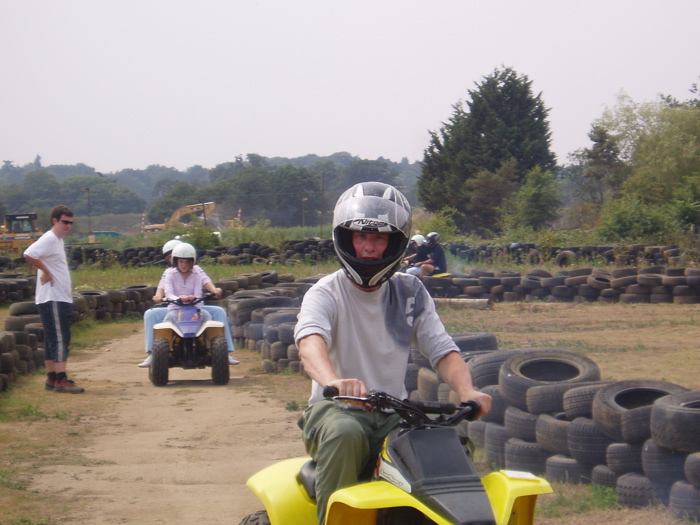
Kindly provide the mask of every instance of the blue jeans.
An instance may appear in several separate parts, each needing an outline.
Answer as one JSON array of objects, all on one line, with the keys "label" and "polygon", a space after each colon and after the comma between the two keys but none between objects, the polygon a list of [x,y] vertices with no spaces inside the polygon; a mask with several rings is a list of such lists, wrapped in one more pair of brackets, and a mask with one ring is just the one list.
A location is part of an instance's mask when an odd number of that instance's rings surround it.
[{"label": "blue jeans", "polygon": [[71,334],[70,328],[72,323],[73,304],[64,302],[51,301],[36,305],[42,321],[44,332],[44,352],[45,360],[57,362],[66,362],[68,357]]},{"label": "blue jeans", "polygon": [[[145,339],[145,350],[147,354],[151,354],[151,349],[153,342],[153,327],[164,320],[168,310],[166,307],[154,307],[144,311],[144,322],[146,334]],[[210,314],[212,321],[222,322],[224,325],[225,336],[228,346],[228,351],[232,353],[235,349],[225,309],[221,307],[212,305],[206,305],[201,308]]]}]

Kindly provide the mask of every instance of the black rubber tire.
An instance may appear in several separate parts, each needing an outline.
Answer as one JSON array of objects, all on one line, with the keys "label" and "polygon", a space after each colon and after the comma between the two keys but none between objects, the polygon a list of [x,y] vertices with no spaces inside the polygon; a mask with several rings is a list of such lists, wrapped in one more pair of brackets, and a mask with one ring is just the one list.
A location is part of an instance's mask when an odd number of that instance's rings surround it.
[{"label": "black rubber tire", "polygon": [[564,349],[545,349],[537,351],[522,352],[509,358],[501,365],[498,382],[503,398],[510,404],[527,411],[526,393],[529,388],[557,382],[578,383],[600,380],[600,371],[597,364],[589,358]]},{"label": "black rubber tire", "polygon": [[532,387],[527,390],[526,397],[526,403],[529,412],[533,414],[543,414],[547,413],[552,414],[564,411],[563,399],[566,392],[571,389],[598,383],[600,382],[577,383],[557,382],[555,383]]},{"label": "black rubber tire", "polygon": [[526,441],[516,438],[510,438],[505,445],[505,469],[528,472],[537,475],[543,475],[546,471],[546,462],[549,454],[536,443]]},{"label": "black rubber tire", "polygon": [[239,525],[271,525],[268,515],[266,511],[258,511],[245,517],[240,521]]},{"label": "black rubber tire", "polygon": [[615,491],[618,497],[618,503],[623,506],[633,508],[640,508],[668,501],[668,495],[670,487],[662,486],[652,483],[646,476],[636,473],[627,473],[618,477]]},{"label": "black rubber tire", "polygon": [[691,520],[696,522],[700,521],[700,489],[684,482],[680,481],[673,484],[669,497],[669,507],[674,517],[686,520]]},{"label": "black rubber tire", "polygon": [[14,358],[12,354],[8,352],[3,352],[0,356],[0,373],[7,374],[14,372],[15,368],[15,362]]},{"label": "black rubber tire", "polygon": [[8,313],[10,316],[25,315],[30,314],[34,315],[38,315],[37,305],[33,302],[22,302],[12,303],[9,308]]},{"label": "black rubber tire", "polygon": [[659,399],[653,404],[650,421],[652,438],[658,445],[671,450],[690,453],[700,451],[700,433],[698,429],[700,425],[700,390],[670,395]]},{"label": "black rubber tire", "polygon": [[222,385],[228,384],[230,377],[230,371],[228,361],[228,345],[224,336],[215,336],[211,341],[210,353],[211,353],[211,372],[213,384]]},{"label": "black rubber tire", "polygon": [[537,419],[536,426],[536,443],[543,449],[552,454],[569,455],[568,440],[568,429],[571,423],[565,419],[563,414],[559,417],[554,416],[547,414],[540,414]]},{"label": "black rubber tire", "polygon": [[504,425],[511,437],[531,442],[536,442],[536,425],[538,416],[509,405],[504,412]]},{"label": "black rubber tire", "polygon": [[684,469],[684,473],[686,478],[688,482],[696,488],[700,488],[700,452],[696,452],[688,455],[685,462]]},{"label": "black rubber tire", "polygon": [[591,478],[592,467],[581,463],[570,457],[562,455],[553,455],[548,458],[546,464],[546,478],[550,481],[580,484],[585,483],[589,483]]},{"label": "black rubber tire", "polygon": [[576,254],[572,251],[568,250],[561,250],[555,258],[555,264],[560,267],[569,266],[576,263],[578,258]]},{"label": "black rubber tire", "polygon": [[410,352],[410,362],[414,362],[417,366],[422,367],[432,368],[430,361],[425,355],[420,352],[420,350],[414,347],[411,347]]},{"label": "black rubber tire", "polygon": [[652,439],[648,439],[643,445],[642,452],[642,462],[643,472],[651,481],[663,483],[673,483],[676,481],[686,481],[684,469],[688,455],[684,453],[676,453],[658,446]]},{"label": "black rubber tire", "polygon": [[471,442],[478,448],[483,449],[485,444],[485,430],[487,425],[488,424],[480,420],[470,421],[467,429],[467,435]]},{"label": "black rubber tire", "polygon": [[460,352],[483,351],[498,350],[498,344],[496,334],[484,332],[485,333],[455,334],[451,336],[453,340],[460,350]]},{"label": "black rubber tire", "polygon": [[572,421],[579,417],[592,418],[592,405],[596,392],[604,386],[612,383],[608,381],[590,382],[582,386],[576,386],[564,393],[562,401],[563,410],[566,414],[568,419]]},{"label": "black rubber tire", "polygon": [[648,413],[648,407],[658,400],[680,390],[685,391],[683,387],[668,382],[653,380],[626,380],[612,383],[600,389],[595,395],[592,407],[592,418],[602,431],[609,437],[618,443],[625,441],[622,431],[622,414],[629,410],[639,410],[644,413]]},{"label": "black rubber tire", "polygon": [[602,433],[591,419],[580,417],[571,422],[568,429],[567,440],[570,455],[579,462],[585,464],[594,465],[605,464],[607,447],[613,442],[603,433]]},{"label": "black rubber tire", "polygon": [[7,331],[23,331],[27,324],[42,323],[40,315],[36,314],[24,314],[20,315],[11,316],[9,315],[4,318],[4,329]]},{"label": "black rubber tire", "polygon": [[504,426],[494,423],[486,423],[484,435],[484,442],[485,458],[490,468],[497,469],[505,468],[505,444],[510,438]]},{"label": "black rubber tire", "polygon": [[436,373],[431,368],[421,367],[418,372],[417,383],[418,381],[418,390],[423,401],[437,401],[439,380]]},{"label": "black rubber tire", "polygon": [[606,453],[606,463],[610,469],[619,474],[633,473],[644,474],[642,463],[642,444],[618,443],[613,443],[608,446]]},{"label": "black rubber tire", "polygon": [[594,467],[591,474],[591,484],[606,486],[614,489],[617,483],[618,475],[606,465],[601,464]]},{"label": "black rubber tire", "polygon": [[163,338],[155,338],[152,347],[151,355],[152,357],[151,363],[149,369],[149,378],[154,386],[163,386],[167,385],[169,378],[169,359],[170,349],[168,340]]},{"label": "black rubber tire", "polygon": [[517,350],[495,351],[491,353],[475,357],[467,362],[470,369],[472,377],[472,381],[475,387],[480,389],[490,385],[494,385],[498,384],[498,379],[500,367],[505,360],[520,352]]}]

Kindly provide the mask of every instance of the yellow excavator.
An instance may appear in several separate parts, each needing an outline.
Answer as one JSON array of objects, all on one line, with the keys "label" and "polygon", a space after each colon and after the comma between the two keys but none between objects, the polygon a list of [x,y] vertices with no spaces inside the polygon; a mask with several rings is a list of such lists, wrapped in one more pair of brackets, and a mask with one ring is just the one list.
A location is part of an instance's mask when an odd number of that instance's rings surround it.
[{"label": "yellow excavator", "polygon": [[215,202],[207,202],[205,203],[198,203],[184,206],[174,211],[170,218],[162,224],[154,224],[144,225],[142,228],[143,233],[147,234],[152,233],[162,232],[168,224],[174,223],[179,221],[181,217],[191,214],[201,214],[201,216],[206,222],[206,217],[212,213],[216,206]]},{"label": "yellow excavator", "polygon": [[4,223],[0,228],[0,249],[14,252],[18,252],[22,251],[37,240],[44,233],[37,225],[37,213],[16,213],[14,214],[6,214],[4,218]]}]

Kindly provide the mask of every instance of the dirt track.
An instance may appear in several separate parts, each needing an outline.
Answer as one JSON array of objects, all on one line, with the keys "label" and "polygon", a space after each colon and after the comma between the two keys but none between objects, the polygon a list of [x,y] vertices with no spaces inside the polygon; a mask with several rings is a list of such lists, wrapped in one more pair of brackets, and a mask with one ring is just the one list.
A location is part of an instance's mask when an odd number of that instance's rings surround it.
[{"label": "dirt track", "polygon": [[[214,386],[210,380],[210,370],[171,370],[171,384],[156,389],[148,380],[148,370],[135,366],[143,357],[143,335],[140,331],[98,350],[87,352],[70,364],[72,375],[88,388],[85,396],[100,396],[105,406],[98,417],[81,419],[79,426],[91,435],[87,449],[77,451],[87,460],[83,464],[44,468],[35,474],[30,490],[48,494],[56,494],[72,502],[62,513],[51,516],[52,522],[78,524],[149,523],[180,523],[237,524],[245,515],[262,508],[245,484],[246,477],[278,459],[305,455],[296,422],[299,412],[289,411],[268,399],[265,391],[247,371],[254,362],[231,367],[232,378],[228,386]],[[70,402],[77,401],[77,396],[71,396]]]}]

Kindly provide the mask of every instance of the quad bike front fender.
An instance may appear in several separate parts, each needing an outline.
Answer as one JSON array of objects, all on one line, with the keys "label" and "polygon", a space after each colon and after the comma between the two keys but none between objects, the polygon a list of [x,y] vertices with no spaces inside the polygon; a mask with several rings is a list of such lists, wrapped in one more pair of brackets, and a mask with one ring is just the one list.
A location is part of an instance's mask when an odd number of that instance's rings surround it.
[{"label": "quad bike front fender", "polygon": [[[204,332],[209,346],[209,344],[211,339],[218,336],[225,337],[224,325],[222,322],[214,321],[205,321],[199,328],[196,334],[197,338]],[[174,336],[185,337],[176,324],[169,322],[163,322],[155,325],[154,328],[154,338],[164,338],[170,342]]]},{"label": "quad bike front fender", "polygon": [[307,456],[285,460],[274,464],[258,472],[249,478],[246,484],[253,491],[263,504],[268,516],[271,525],[284,525],[290,523],[290,516],[294,525],[317,525],[316,509],[315,500],[311,499],[298,481],[298,475],[303,464],[310,460]]},{"label": "quad bike front fender", "polygon": [[497,525],[530,525],[534,523],[534,514],[538,495],[553,492],[550,484],[545,480],[526,472],[503,470],[497,472],[493,472],[483,477],[482,481],[492,506]]},{"label": "quad bike front fender", "polygon": [[442,517],[416,499],[412,495],[384,480],[376,480],[336,491],[329,499],[326,521],[326,525],[343,525],[351,523],[355,525],[374,525],[376,522],[378,510],[385,508],[411,507],[418,510],[438,525],[451,525],[451,522]]}]

